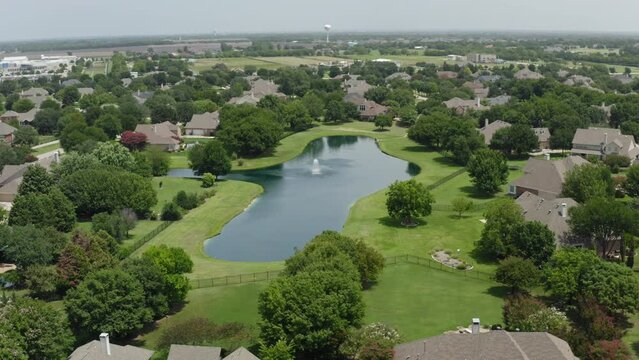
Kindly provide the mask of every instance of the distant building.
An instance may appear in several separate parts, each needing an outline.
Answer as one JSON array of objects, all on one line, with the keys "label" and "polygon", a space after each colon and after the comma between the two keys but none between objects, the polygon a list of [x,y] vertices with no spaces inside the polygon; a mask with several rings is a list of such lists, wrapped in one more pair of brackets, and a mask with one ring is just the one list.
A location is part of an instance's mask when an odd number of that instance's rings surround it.
[{"label": "distant building", "polygon": [[[5,165],[0,173],[0,202],[7,203],[12,203],[17,195],[18,189],[22,181],[24,173],[27,171],[28,167],[36,163],[34,163],[27,163],[19,165]],[[40,159],[37,163],[46,169],[49,170],[53,164],[59,162],[59,156],[57,153],[52,156]]]},{"label": "distant building", "polygon": [[249,104],[254,105],[258,103],[262,98],[268,95],[272,95],[276,96],[280,98],[284,98],[286,96],[283,93],[279,92],[277,85],[271,81],[264,80],[258,77],[249,77],[248,79],[251,89],[244,92],[242,96],[236,97],[229,100],[229,103],[234,105]]},{"label": "distant building", "polygon": [[499,130],[511,127],[511,124],[500,120],[497,120],[491,123],[490,124],[486,118],[485,125],[479,131],[484,137],[484,141],[486,145],[490,144],[495,133]]},{"label": "distant building", "polygon": [[397,72],[395,73],[390,75],[385,78],[386,83],[395,79],[400,79],[406,81],[410,81],[412,78],[412,76],[404,72]]},{"label": "distant building", "polygon": [[549,129],[547,128],[533,128],[534,131],[538,139],[539,145],[539,149],[549,149],[550,147],[550,139],[551,135]]},{"label": "distant building", "polygon": [[185,127],[185,135],[212,136],[216,130],[219,125],[219,112],[217,111],[212,113],[208,112],[201,114],[193,114],[191,121],[188,122]]},{"label": "distant building", "polygon": [[85,87],[79,87],[78,90],[81,96],[90,95],[91,95],[94,93],[94,89],[93,88]]},{"label": "distant building", "polygon": [[507,95],[501,95],[496,97],[490,98],[486,98],[486,101],[488,101],[489,105],[493,106],[498,105],[506,105],[512,98],[511,96]]},{"label": "distant building", "polygon": [[522,80],[536,80],[544,78],[541,74],[530,70],[526,68],[519,71],[514,75],[515,79]]},{"label": "distant building", "polygon": [[633,161],[639,159],[639,147],[635,142],[633,135],[623,135],[619,129],[605,128],[598,128],[592,127],[588,129],[577,129],[572,142],[573,143],[572,154],[584,156],[593,155],[602,158],[612,154],[625,156],[629,158]]},{"label": "distant building", "polygon": [[583,86],[590,87],[594,85],[594,81],[590,77],[579,75],[572,75],[566,79],[564,82],[565,85],[572,86]]},{"label": "distant building", "polygon": [[467,61],[478,64],[480,63],[484,64],[491,63],[496,63],[497,61],[497,55],[493,54],[486,54],[472,53],[467,55]]},{"label": "distant building", "polygon": [[487,359],[502,360],[577,360],[567,342],[555,336],[545,332],[509,332],[498,330],[485,333],[469,334],[447,334],[398,345],[394,349],[393,360],[439,360],[443,359],[456,360],[483,360]]},{"label": "distant building", "polygon": [[577,166],[590,163],[581,157],[577,156],[570,156],[559,160],[541,159],[530,158],[524,168],[524,175],[509,184],[509,194],[518,197],[524,193],[528,192],[548,200],[552,200],[558,198],[561,194],[566,174]]},{"label": "distant building", "polygon": [[452,55],[447,55],[447,57],[446,57],[448,61],[459,62],[465,61],[465,57],[460,55],[454,55],[450,54]]},{"label": "distant building", "polygon": [[634,80],[631,76],[632,75],[624,74],[611,74],[611,76],[613,79],[618,81],[625,85],[631,84]]},{"label": "distant building", "polygon": [[459,115],[463,115],[470,111],[474,110],[478,111],[489,110],[491,106],[486,106],[482,105],[480,99],[471,100],[467,100],[461,99],[456,97],[447,101],[442,102],[447,108],[452,110]]},{"label": "distant building", "polygon": [[14,134],[17,129],[3,122],[0,122],[0,140],[4,142],[9,144],[13,143],[14,139]]}]

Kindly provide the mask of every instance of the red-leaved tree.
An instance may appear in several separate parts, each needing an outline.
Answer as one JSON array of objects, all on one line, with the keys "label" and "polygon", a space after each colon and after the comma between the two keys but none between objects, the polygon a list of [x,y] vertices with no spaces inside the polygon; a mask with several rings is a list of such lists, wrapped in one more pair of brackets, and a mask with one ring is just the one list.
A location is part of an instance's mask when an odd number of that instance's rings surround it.
[{"label": "red-leaved tree", "polygon": [[145,134],[131,131],[125,131],[121,136],[120,143],[127,148],[132,151],[137,150],[142,150],[146,145],[147,137]]}]

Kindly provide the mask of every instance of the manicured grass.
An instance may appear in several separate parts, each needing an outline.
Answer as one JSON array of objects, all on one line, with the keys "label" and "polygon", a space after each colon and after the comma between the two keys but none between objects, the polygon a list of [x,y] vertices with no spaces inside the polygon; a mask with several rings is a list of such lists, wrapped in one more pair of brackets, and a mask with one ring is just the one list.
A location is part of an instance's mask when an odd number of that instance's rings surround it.
[{"label": "manicured grass", "polygon": [[[154,189],[157,191],[158,203],[154,206],[153,211],[160,213],[164,204],[171,201],[179,191],[194,192],[199,193],[205,190],[201,186],[201,181],[198,179],[182,178],[170,177],[164,176],[166,177],[156,177],[152,180]],[[163,186],[160,188],[160,183]]]},{"label": "manicured grass", "polygon": [[54,141],[56,140],[56,137],[52,135],[39,135],[38,138],[38,144],[42,144]]},{"label": "manicured grass", "polygon": [[242,69],[246,66],[255,66],[259,68],[271,69],[272,70],[284,67],[296,67],[302,65],[317,65],[324,62],[343,60],[338,58],[320,56],[304,57],[290,57],[258,57],[220,58],[216,58],[198,59],[194,62],[190,64],[191,69],[199,72],[210,69],[217,64],[223,64],[230,68],[237,68]]},{"label": "manicured grass", "polygon": [[55,143],[50,145],[49,145],[35,149],[32,150],[32,154],[36,156],[44,154],[55,150],[61,148],[60,144],[59,143]]},{"label": "manicured grass", "polygon": [[125,247],[131,246],[141,238],[157,228],[163,223],[161,221],[139,220],[136,224],[135,228],[129,231],[129,237],[122,242],[122,246]]},{"label": "manicured grass", "polygon": [[[501,309],[503,289],[491,282],[469,279],[456,275],[416,265],[401,264],[387,266],[376,285],[372,289],[364,291],[364,301],[366,305],[365,323],[382,322],[395,326],[406,341],[440,334],[445,331],[454,329],[458,326],[469,326],[472,317],[480,317],[483,324],[501,323]],[[194,290],[189,293],[185,307],[178,313],[160,321],[159,327],[141,337],[142,345],[147,348],[154,349],[164,327],[168,324],[198,317],[207,318],[219,324],[227,322],[237,322],[256,327],[259,319],[257,309],[258,294],[268,285],[263,282]]]},{"label": "manicured grass", "polygon": [[409,341],[439,335],[446,331],[454,330],[459,326],[469,327],[472,317],[479,317],[484,325],[502,323],[502,298],[505,294],[504,289],[495,283],[470,279],[437,270],[428,269],[417,265],[402,264],[387,267],[381,276],[377,285],[363,294],[366,305],[366,323],[381,322],[394,326],[398,329],[404,341]]},{"label": "manicured grass", "polygon": [[182,151],[178,152],[175,152],[170,154],[170,169],[180,169],[189,168],[189,162],[187,156],[188,152],[186,151]]}]

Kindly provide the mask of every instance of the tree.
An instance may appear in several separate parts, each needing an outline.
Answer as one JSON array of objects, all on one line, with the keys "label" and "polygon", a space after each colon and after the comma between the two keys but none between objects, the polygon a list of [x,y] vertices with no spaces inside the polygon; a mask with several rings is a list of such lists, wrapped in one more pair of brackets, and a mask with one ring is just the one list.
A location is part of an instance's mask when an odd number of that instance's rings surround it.
[{"label": "tree", "polygon": [[0,249],[2,249],[2,262],[17,264],[19,271],[35,265],[49,265],[56,259],[68,241],[64,235],[50,228],[37,228],[32,224],[24,226],[0,227]]},{"label": "tree", "polygon": [[458,218],[462,219],[461,218],[463,213],[469,211],[473,208],[474,204],[472,201],[464,197],[456,197],[452,202],[453,211],[457,213],[458,213]]},{"label": "tree", "polygon": [[554,233],[544,224],[535,221],[516,224],[512,233],[511,238],[513,249],[513,255],[526,259],[530,259],[536,266],[540,266],[546,263],[555,251],[556,246]]},{"label": "tree", "polygon": [[360,287],[348,274],[334,271],[312,271],[279,278],[271,283],[260,295],[258,301],[258,311],[261,317],[260,328],[262,341],[269,347],[282,340],[294,346],[297,357],[301,358],[312,357],[331,358],[337,355],[337,350],[346,338],[349,327],[358,325],[365,314]]},{"label": "tree", "polygon": [[132,229],[128,225],[121,211],[115,211],[111,213],[104,212],[96,214],[91,218],[92,230],[95,232],[104,231],[116,240],[121,242],[123,240],[127,238],[128,231]]},{"label": "tree", "polygon": [[168,247],[165,245],[151,247],[142,254],[142,258],[150,261],[160,268],[164,275],[167,286],[165,288],[164,294],[167,298],[168,303],[170,307],[183,303],[190,288],[190,284],[188,278],[183,274],[192,272],[193,266],[193,262],[182,248]]},{"label": "tree", "polygon": [[64,106],[72,105],[79,101],[81,96],[78,89],[72,86],[68,86],[61,89],[55,96],[57,99],[61,101]]},{"label": "tree", "polygon": [[19,126],[14,133],[14,139],[13,144],[18,145],[24,145],[30,147],[38,144],[38,133],[36,129],[30,126]]},{"label": "tree", "polygon": [[122,266],[123,270],[139,281],[143,289],[145,300],[145,307],[151,309],[154,318],[158,318],[167,315],[172,305],[169,302],[168,293],[170,293],[170,285],[167,281],[163,270],[150,259],[146,258],[132,258],[124,262]]},{"label": "tree", "polygon": [[95,121],[95,125],[97,128],[102,129],[105,134],[111,139],[115,139],[117,135],[122,134],[123,127],[120,118],[114,114],[106,113],[99,116],[99,118]]},{"label": "tree", "polygon": [[225,148],[231,153],[236,153],[241,156],[258,156],[274,149],[279,142],[283,134],[283,130],[281,126],[269,111],[261,110],[261,112],[254,113],[245,118],[238,119],[231,123],[222,121],[222,129],[217,132],[218,139],[223,143]]},{"label": "tree", "polygon": [[495,280],[500,283],[510,287],[513,293],[525,291],[539,285],[540,284],[541,272],[532,261],[516,257],[509,257],[501,261],[495,272]]},{"label": "tree", "polygon": [[517,225],[523,223],[524,219],[520,206],[510,199],[496,200],[488,209],[484,216],[486,220],[480,239],[477,243],[477,250],[480,254],[493,259],[505,257],[512,252],[511,245],[511,238]]},{"label": "tree", "polygon": [[261,343],[259,352],[261,360],[294,360],[293,351],[294,351],[293,346],[284,341],[285,340],[280,340],[271,346]]},{"label": "tree", "polygon": [[413,126],[412,125],[408,132],[408,137],[413,140],[432,149],[441,149],[447,141],[448,137],[449,129],[452,126],[453,118],[448,114],[440,112],[435,112],[433,113],[419,118]]},{"label": "tree", "polygon": [[545,270],[545,276],[546,280],[545,285],[546,289],[551,291],[554,297],[564,304],[574,303],[581,288],[579,279],[585,268],[592,264],[601,261],[593,251],[583,249],[571,248],[564,248],[556,252],[551,258]]},{"label": "tree", "polygon": [[43,109],[41,105],[41,110],[37,112],[32,123],[33,126],[37,129],[38,133],[43,134],[52,134],[57,131],[58,121],[61,115],[59,109],[44,108]]},{"label": "tree", "polygon": [[[399,333],[394,328],[382,323],[372,323],[351,331],[347,339],[340,348],[340,351],[349,358],[354,359],[392,359],[393,347],[399,343],[401,339]],[[374,354],[385,354],[386,356],[370,356]]]},{"label": "tree", "polygon": [[222,144],[217,139],[203,144],[197,144],[189,151],[188,156],[191,168],[199,175],[206,173],[210,173],[218,176],[228,174],[231,169],[231,162]]},{"label": "tree", "polygon": [[35,107],[35,105],[31,100],[27,99],[19,99],[12,104],[11,110],[12,110],[19,113],[25,113],[31,110]]},{"label": "tree", "polygon": [[91,153],[103,166],[112,167],[127,171],[132,171],[135,167],[135,158],[127,148],[116,142],[105,142],[97,145]]},{"label": "tree", "polygon": [[171,162],[171,158],[168,153],[155,146],[150,146],[145,153],[146,157],[150,164],[151,168],[151,172],[153,176],[165,176],[168,172]]},{"label": "tree", "polygon": [[49,174],[45,168],[38,164],[29,166],[23,176],[23,179],[18,189],[18,195],[39,194],[46,194],[52,189],[55,183],[53,177]]},{"label": "tree", "polygon": [[391,127],[393,123],[393,121],[392,116],[388,115],[381,115],[376,117],[374,123],[376,127],[382,130],[386,127]]},{"label": "tree", "polygon": [[485,193],[492,194],[499,191],[499,187],[507,182],[508,176],[508,166],[505,158],[501,153],[488,149],[480,149],[472,155],[467,165],[468,172],[476,188]]},{"label": "tree", "polygon": [[32,193],[25,195],[18,195],[15,199],[9,217],[9,224],[12,225],[24,226],[30,224],[34,224],[40,226],[47,226],[52,227],[61,232],[67,232],[72,230],[76,221],[74,204],[56,187],[45,193]]},{"label": "tree", "polygon": [[87,142],[101,142],[109,139],[102,129],[88,126],[82,115],[78,113],[73,113],[61,117],[58,124],[65,124],[60,134],[60,145],[68,152],[75,150],[80,150]]},{"label": "tree", "polygon": [[503,306],[503,316],[505,324],[505,330],[512,331],[522,330],[524,327],[526,322],[531,315],[543,310],[547,307],[539,300],[527,294],[517,293],[506,297]]},{"label": "tree", "polygon": [[566,335],[571,329],[570,323],[566,315],[562,312],[554,308],[543,308],[529,315],[523,322],[520,331],[533,332],[547,332],[557,336]]},{"label": "tree", "polygon": [[606,167],[602,165],[590,164],[586,164],[577,166],[567,173],[565,179],[562,192],[563,196],[572,198],[579,203],[585,203],[587,200],[599,197],[612,197],[614,194],[614,188],[610,170]]},{"label": "tree", "polygon": [[332,100],[326,105],[326,109],[324,119],[327,122],[332,122],[336,123],[345,121],[348,119],[346,114],[344,105],[343,101]]},{"label": "tree", "polygon": [[31,296],[39,298],[49,298],[57,291],[60,284],[60,279],[55,266],[36,265],[32,265],[25,270],[23,274],[25,286],[29,289]]},{"label": "tree", "polygon": [[502,151],[507,154],[514,153],[519,156],[530,152],[539,146],[539,140],[533,129],[529,126],[524,124],[516,124],[509,127],[498,130],[494,135],[491,141],[491,147]]},{"label": "tree", "polygon": [[625,261],[625,244],[618,242],[623,239],[625,233],[634,233],[637,229],[636,212],[622,203],[617,202],[611,199],[596,198],[588,201],[583,205],[571,208],[569,212],[570,216],[569,224],[571,229],[572,234],[586,241],[586,243],[592,242],[600,256],[606,257],[619,245],[622,251],[622,261]]},{"label": "tree", "polygon": [[132,276],[122,270],[115,269],[99,270],[90,274],[75,288],[69,290],[64,300],[65,309],[72,327],[79,337],[85,339],[92,338],[105,331],[115,337],[122,337],[142,328],[144,324],[152,320],[152,311],[145,306],[145,297],[143,288],[139,281]]},{"label": "tree", "polygon": [[302,102],[298,100],[285,104],[282,110],[282,122],[290,127],[294,131],[302,131],[308,129],[312,124],[313,119],[310,115],[307,109]]},{"label": "tree", "polygon": [[166,121],[174,123],[177,121],[177,103],[174,98],[170,96],[165,93],[158,92],[146,101],[144,105],[150,110],[151,119],[153,123],[160,123]]},{"label": "tree", "polygon": [[168,202],[163,205],[162,210],[160,216],[161,220],[166,221],[177,221],[182,219],[182,209],[174,202]]},{"label": "tree", "polygon": [[636,313],[639,306],[639,283],[632,270],[621,264],[614,263],[603,261],[598,261],[583,268],[582,272],[578,278],[578,292],[583,296],[592,297],[611,314],[621,314],[625,313],[632,314]]},{"label": "tree", "polygon": [[626,180],[624,188],[628,195],[635,197],[639,196],[639,165],[632,165],[626,173]]},{"label": "tree", "polygon": [[59,163],[54,166],[51,171],[54,179],[58,180],[82,170],[97,169],[101,166],[100,162],[92,154],[82,154],[75,152],[66,154],[61,158]]},{"label": "tree", "polygon": [[89,234],[81,231],[77,231],[73,233],[71,241],[66,244],[59,257],[56,265],[59,274],[65,285],[70,286],[75,286],[90,273],[105,268],[112,268],[115,264],[115,259],[111,254],[115,252],[116,244],[114,239],[104,232],[95,233]]},{"label": "tree", "polygon": [[[42,301],[34,300],[25,297],[21,297],[8,302],[0,302],[0,358],[7,359],[65,359],[73,348],[74,340],[67,321],[61,313]],[[7,348],[3,342],[6,336],[10,339],[6,345],[12,344],[13,350],[11,355],[3,353]]]},{"label": "tree", "polygon": [[315,92],[311,91],[311,92],[306,93],[302,99],[302,101],[308,112],[310,116],[317,120],[320,119],[323,114],[324,110],[324,102]]},{"label": "tree", "polygon": [[407,181],[401,182],[397,181],[390,186],[386,194],[387,195],[386,206],[390,217],[400,222],[405,226],[414,226],[416,218],[429,215],[432,210],[431,204],[434,203],[434,199],[430,193],[424,185],[412,179]]}]

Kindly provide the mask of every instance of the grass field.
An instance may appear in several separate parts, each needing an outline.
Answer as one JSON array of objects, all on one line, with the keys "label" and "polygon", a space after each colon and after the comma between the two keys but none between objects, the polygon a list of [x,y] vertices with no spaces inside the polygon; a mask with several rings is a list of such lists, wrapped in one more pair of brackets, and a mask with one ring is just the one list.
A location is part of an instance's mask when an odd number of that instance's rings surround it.
[{"label": "grass field", "polygon": [[251,58],[247,57],[233,58],[216,58],[198,59],[191,63],[191,69],[198,72],[209,69],[218,64],[223,64],[230,68],[235,68],[242,69],[246,66],[255,66],[258,68],[263,68],[272,70],[284,67],[306,65],[317,65],[332,61],[339,61],[344,59],[330,57],[318,56],[313,56],[311,57],[259,57]]},{"label": "grass field", "polygon": [[56,137],[52,135],[39,135],[38,138],[38,144],[42,144],[54,141],[56,140]]},{"label": "grass field", "polygon": [[50,145],[49,145],[37,148],[38,149],[32,149],[32,154],[36,156],[50,152],[60,148],[61,147],[59,143],[55,143]]},{"label": "grass field", "polygon": [[94,75],[99,74],[105,74],[105,69],[107,65],[107,62],[101,60],[97,60],[93,62],[92,67],[84,70],[84,73],[89,75],[93,77]]},{"label": "grass field", "polygon": [[[179,191],[194,192],[199,193],[204,190],[201,186],[201,182],[197,179],[193,179],[170,177],[156,177],[152,179],[154,188],[157,192],[158,196],[158,201],[152,210],[159,213],[166,202],[171,202],[173,198]],[[160,183],[163,186],[160,188]]]},{"label": "grass field", "polygon": [[[458,326],[469,326],[472,317],[480,317],[483,324],[501,323],[501,298],[504,294],[503,289],[495,283],[470,279],[416,265],[402,264],[387,267],[382,274],[377,285],[363,293],[366,306],[365,323],[383,322],[396,326],[405,341],[436,335],[448,330],[453,330]],[[186,306],[178,313],[160,322],[159,327],[141,337],[141,342],[144,347],[155,348],[163,327],[168,324],[198,317],[207,318],[219,324],[227,322],[237,322],[256,327],[259,318],[257,310],[258,295],[268,284],[263,282],[194,290],[189,293]]]}]

